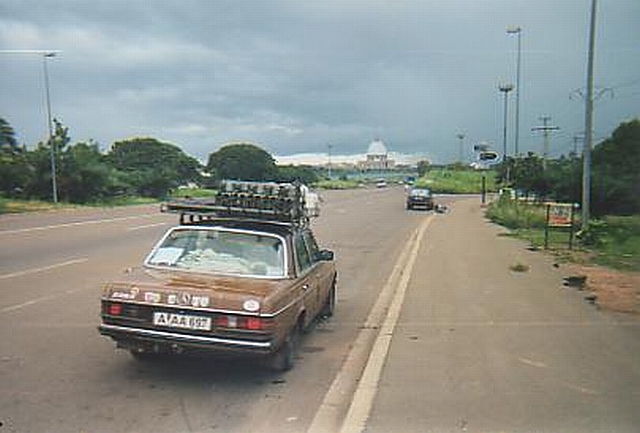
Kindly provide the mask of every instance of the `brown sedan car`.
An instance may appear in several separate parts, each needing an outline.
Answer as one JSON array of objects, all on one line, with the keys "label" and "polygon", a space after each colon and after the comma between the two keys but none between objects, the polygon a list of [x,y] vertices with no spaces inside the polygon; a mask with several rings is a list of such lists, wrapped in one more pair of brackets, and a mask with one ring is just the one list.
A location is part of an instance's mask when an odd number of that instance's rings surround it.
[{"label": "brown sedan car", "polygon": [[[235,192],[221,196],[210,202],[189,200],[184,203],[171,203],[166,209],[180,214],[182,223],[168,231],[147,257],[143,267],[130,270],[122,277],[106,284],[103,289],[100,333],[110,337],[122,348],[127,349],[138,358],[165,352],[178,353],[203,350],[253,356],[264,356],[276,370],[285,370],[292,367],[300,332],[311,325],[316,316],[332,316],[335,306],[337,276],[332,252],[319,248],[304,213],[297,206],[304,207],[304,198],[297,185],[277,184],[261,194],[245,194],[233,203],[228,202]],[[257,183],[244,183],[255,189]]]}]

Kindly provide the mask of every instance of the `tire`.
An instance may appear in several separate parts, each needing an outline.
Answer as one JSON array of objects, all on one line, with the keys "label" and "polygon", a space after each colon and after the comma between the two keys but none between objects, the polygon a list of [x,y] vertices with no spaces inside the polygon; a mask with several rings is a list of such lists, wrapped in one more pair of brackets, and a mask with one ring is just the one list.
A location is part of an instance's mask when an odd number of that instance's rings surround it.
[{"label": "tire", "polygon": [[159,354],[146,351],[141,351],[134,349],[129,349],[130,353],[135,360],[139,362],[152,362],[158,359],[160,356]]},{"label": "tire", "polygon": [[271,370],[278,372],[283,372],[291,370],[295,363],[300,335],[300,324],[298,323],[288,334],[282,346],[273,354],[271,356],[269,360],[269,366]]},{"label": "tire", "polygon": [[334,280],[330,289],[325,303],[320,312],[320,317],[324,318],[328,318],[333,316],[335,311],[336,295],[337,290],[336,287],[336,281]]}]

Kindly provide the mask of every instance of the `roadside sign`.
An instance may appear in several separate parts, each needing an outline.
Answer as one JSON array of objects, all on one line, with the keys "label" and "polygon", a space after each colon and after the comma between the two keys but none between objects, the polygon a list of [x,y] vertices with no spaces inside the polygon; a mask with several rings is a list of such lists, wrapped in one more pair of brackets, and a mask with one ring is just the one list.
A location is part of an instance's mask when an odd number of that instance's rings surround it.
[{"label": "roadside sign", "polygon": [[545,249],[548,249],[549,235],[549,230],[552,228],[569,228],[569,249],[572,249],[573,243],[575,220],[575,210],[578,206],[577,204],[569,203],[563,203],[547,202],[546,207],[545,243]]},{"label": "roadside sign", "polygon": [[573,204],[565,203],[548,203],[549,209],[549,218],[547,224],[551,227],[572,227],[572,210],[574,206]]}]

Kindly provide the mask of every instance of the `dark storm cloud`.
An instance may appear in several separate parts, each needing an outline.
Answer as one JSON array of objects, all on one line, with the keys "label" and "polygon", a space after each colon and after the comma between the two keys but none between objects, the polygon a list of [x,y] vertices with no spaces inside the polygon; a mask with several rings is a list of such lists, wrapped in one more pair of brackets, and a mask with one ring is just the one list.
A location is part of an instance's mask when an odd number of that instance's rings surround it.
[{"label": "dark storm cloud", "polygon": [[[457,132],[466,133],[469,144],[486,139],[501,147],[502,103],[497,84],[515,80],[516,38],[505,34],[507,24],[523,27],[523,82],[521,98],[521,142],[524,149],[538,150],[540,139],[529,131],[547,114],[562,128],[552,142],[557,154],[570,150],[572,136],[583,128],[583,104],[575,90],[584,86],[589,0],[413,1],[352,0],[296,1],[4,1],[0,7],[0,49],[61,49],[63,54],[49,61],[54,114],[70,127],[74,140],[96,139],[106,148],[115,140],[138,135],[148,135],[179,144],[192,155],[203,158],[227,140],[254,140],[276,153],[325,152],[330,143],[338,153],[362,152],[373,138],[383,138],[392,151],[425,153],[440,161],[454,158]],[[640,3],[634,0],[601,3],[599,14],[597,67],[598,86],[618,86],[614,99],[603,99],[597,106],[596,136],[606,136],[621,121],[640,114],[639,93]],[[21,140],[31,145],[45,135],[41,60],[34,56],[0,55],[0,114],[13,124]]]}]

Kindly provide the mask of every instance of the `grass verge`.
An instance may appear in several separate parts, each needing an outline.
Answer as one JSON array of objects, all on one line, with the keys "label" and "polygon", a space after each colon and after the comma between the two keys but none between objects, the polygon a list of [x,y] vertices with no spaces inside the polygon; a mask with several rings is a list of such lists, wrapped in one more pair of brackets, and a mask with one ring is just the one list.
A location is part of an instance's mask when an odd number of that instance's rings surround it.
[{"label": "grass verge", "polygon": [[[586,265],[596,264],[619,270],[640,272],[640,215],[633,216],[607,216],[593,222],[585,232],[576,234],[572,250],[568,249],[569,241],[569,234],[568,229],[553,229],[549,231],[548,245],[550,250],[562,260]],[[512,230],[509,235],[528,241],[534,248],[544,248],[545,238],[545,207],[540,205],[522,203],[506,199],[502,199],[490,204],[486,213],[487,218]]]},{"label": "grass verge", "polygon": [[497,190],[495,178],[495,172],[491,171],[482,172],[474,170],[436,169],[431,169],[423,176],[416,181],[416,186],[421,187],[428,188],[437,193],[466,194],[480,194],[482,191],[482,177],[485,176],[486,182],[486,192],[493,192]]}]

